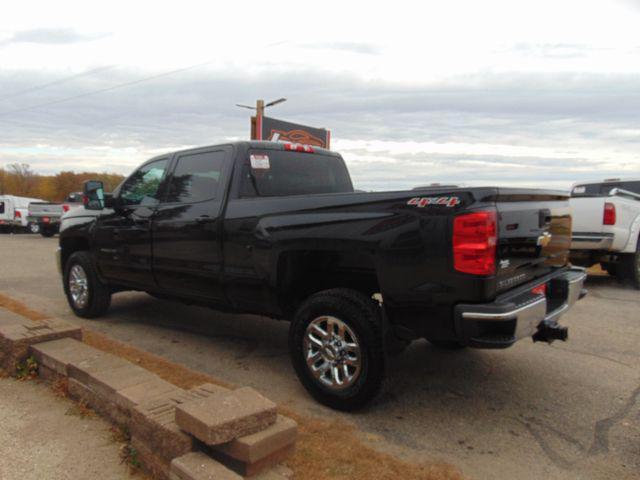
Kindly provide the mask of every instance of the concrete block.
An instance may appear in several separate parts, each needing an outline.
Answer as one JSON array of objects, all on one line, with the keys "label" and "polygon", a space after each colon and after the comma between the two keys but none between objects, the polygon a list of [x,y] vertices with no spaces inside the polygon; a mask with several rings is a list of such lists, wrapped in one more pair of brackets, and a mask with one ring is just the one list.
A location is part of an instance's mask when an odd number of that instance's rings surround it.
[{"label": "concrete block", "polygon": [[270,468],[254,476],[252,480],[289,480],[294,477],[294,473],[289,467],[280,464]]},{"label": "concrete block", "polygon": [[103,352],[72,338],[64,338],[36,344],[31,346],[31,352],[38,362],[39,366],[45,366],[61,375],[68,375],[67,368],[70,363],[77,363],[94,358],[103,354]]},{"label": "concrete block", "polygon": [[149,473],[154,480],[169,480],[170,476],[170,462],[153,452],[145,442],[138,438],[133,436],[131,440],[131,447],[135,453],[135,458],[141,465],[143,470]]},{"label": "concrete block", "polygon": [[[131,421],[130,428],[132,433],[147,444],[157,455],[167,460],[186,454],[194,449],[195,442],[192,436],[182,431],[175,422],[175,410],[176,406],[195,400],[208,397],[216,393],[228,392],[228,390],[213,384],[205,384],[188,391],[176,387],[171,391],[160,394],[152,399],[145,400],[131,410]],[[123,391],[119,391],[116,396],[120,396]]]},{"label": "concrete block", "polygon": [[106,417],[116,424],[125,426],[129,425],[130,419],[129,412],[124,411],[118,407],[115,403],[111,402],[97,394],[85,385],[72,378],[68,378],[68,388],[69,394],[72,398],[82,402],[98,413]]},{"label": "concrete block", "polygon": [[180,428],[194,436],[208,445],[217,445],[228,442],[237,438],[259,432],[275,423],[277,414],[275,404],[250,387],[244,387],[233,391],[216,393],[209,397],[196,400],[177,406],[175,413],[176,422]]},{"label": "concrete block", "polygon": [[103,352],[100,353],[100,354],[89,359],[78,361],[73,361],[69,363],[67,368],[69,377],[73,378],[81,383],[87,384],[91,375],[97,372],[119,368],[124,366],[131,365],[131,363],[119,357]]},{"label": "concrete block", "polygon": [[193,452],[174,459],[171,463],[171,480],[242,480],[242,477],[217,462],[207,455],[201,452]]},{"label": "concrete block", "polygon": [[127,362],[127,364],[117,368],[98,370],[89,374],[85,385],[90,388],[95,392],[112,402],[118,404],[117,391],[149,382],[155,380],[161,380],[158,376],[136,365]]},{"label": "concrete block", "polygon": [[28,357],[30,345],[67,337],[81,340],[82,336],[81,329],[58,319],[49,319],[36,322],[29,321],[18,323],[6,323],[0,325],[0,367],[11,373],[15,372],[16,365]]},{"label": "concrete block", "polygon": [[297,424],[294,420],[284,416],[278,415],[275,423],[266,429],[248,436],[238,438],[230,442],[212,447],[217,450],[234,459],[247,463],[254,463],[296,442],[297,436]]},{"label": "concrete block", "polygon": [[160,396],[153,400],[144,402],[131,410],[131,420],[130,427],[131,433],[143,442],[160,457],[168,461],[176,457],[186,454],[194,449],[194,439],[180,429],[174,421],[175,411],[175,406],[179,403],[193,399],[192,395],[180,389]]},{"label": "concrete block", "polygon": [[18,325],[30,322],[32,321],[20,315],[14,313],[4,308],[0,307],[0,326],[5,326],[18,324]]},{"label": "concrete block", "polygon": [[295,443],[288,445],[253,463],[243,462],[230,457],[211,447],[210,453],[213,458],[222,463],[239,474],[246,477],[251,477],[263,473],[288,459],[295,451]]},{"label": "concrete block", "polygon": [[115,392],[114,399],[115,403],[121,407],[130,410],[139,405],[144,403],[169,394],[175,394],[182,390],[170,383],[165,381],[158,377],[156,377],[142,383],[138,383],[128,387],[123,388]]}]

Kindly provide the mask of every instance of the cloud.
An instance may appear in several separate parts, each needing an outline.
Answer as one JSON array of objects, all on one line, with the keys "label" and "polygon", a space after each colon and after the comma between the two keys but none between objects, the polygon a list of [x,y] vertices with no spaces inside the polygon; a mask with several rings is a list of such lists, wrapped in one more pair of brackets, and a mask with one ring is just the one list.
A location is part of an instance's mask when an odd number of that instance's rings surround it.
[{"label": "cloud", "polygon": [[561,43],[550,44],[546,43],[541,44],[523,43],[517,43],[513,48],[517,53],[528,56],[555,59],[568,59],[584,57],[588,56],[588,54],[600,49],[595,49],[583,44]]},{"label": "cloud", "polygon": [[11,37],[0,44],[5,45],[19,43],[26,43],[52,45],[61,45],[78,43],[92,41],[104,38],[110,36],[110,34],[102,33],[80,33],[71,28],[40,28],[36,29],[16,31]]},{"label": "cloud", "polygon": [[[640,98],[638,74],[481,74],[456,77],[437,83],[409,86],[397,83],[361,80],[354,76],[307,70],[273,71],[268,74],[229,70],[196,70],[58,104],[3,116],[3,113],[129,82],[150,74],[114,68],[23,96],[0,100],[0,165],[16,161],[31,163],[38,171],[51,172],[61,169],[117,171],[125,174],[142,161],[161,152],[249,137],[248,113],[235,107],[234,103],[285,96],[290,100],[267,111],[270,116],[331,129],[335,148],[342,152],[359,187],[369,189],[405,188],[432,182],[567,186],[574,181],[593,178],[640,174]],[[44,72],[0,72],[0,91],[14,91],[21,85],[37,85],[51,80]]]},{"label": "cloud", "polygon": [[305,43],[300,45],[302,48],[332,50],[367,55],[377,55],[381,54],[382,50],[380,46],[371,43],[359,42],[321,42],[317,43]]}]

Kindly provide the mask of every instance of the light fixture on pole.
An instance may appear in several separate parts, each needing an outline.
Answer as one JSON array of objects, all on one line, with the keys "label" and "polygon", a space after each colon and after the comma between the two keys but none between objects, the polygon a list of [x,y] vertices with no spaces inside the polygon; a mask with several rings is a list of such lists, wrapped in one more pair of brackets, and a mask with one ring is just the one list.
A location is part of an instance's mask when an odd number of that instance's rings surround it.
[{"label": "light fixture on pole", "polygon": [[262,140],[262,118],[264,115],[264,110],[266,107],[270,107],[286,101],[286,98],[280,98],[265,104],[264,100],[260,99],[256,101],[256,106],[254,107],[248,105],[240,104],[236,104],[237,107],[250,109],[256,111],[255,124],[254,128],[255,133],[252,137],[252,139]]}]

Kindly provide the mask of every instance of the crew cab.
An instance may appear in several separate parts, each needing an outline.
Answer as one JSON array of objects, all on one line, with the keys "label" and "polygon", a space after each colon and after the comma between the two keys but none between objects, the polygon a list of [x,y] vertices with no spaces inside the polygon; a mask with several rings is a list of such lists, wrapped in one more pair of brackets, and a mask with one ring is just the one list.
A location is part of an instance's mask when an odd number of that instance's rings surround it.
[{"label": "crew cab", "polygon": [[621,282],[629,282],[640,290],[640,179],[610,179],[600,182],[580,183],[573,186],[571,192],[571,205],[573,212],[573,231],[571,249],[571,259],[574,264],[590,267],[599,263],[609,274],[616,276]]},{"label": "crew cab", "polygon": [[388,353],[398,352],[413,339],[424,338],[441,348],[505,348],[526,337],[541,341],[566,340],[568,331],[557,321],[583,294],[584,270],[567,264],[572,227],[568,194],[555,191],[487,187],[463,188],[447,186],[388,192],[355,192],[345,163],[338,153],[303,145],[250,141],[211,146],[161,155],[143,164],[109,195],[98,181],[85,184],[86,207],[71,211],[61,221],[59,262],[68,303],[77,315],[93,319],[107,312],[112,293],[131,289],[226,311],[252,313],[290,321],[289,345],[292,362],[300,381],[317,400],[336,409],[351,410],[366,404],[381,389]]}]

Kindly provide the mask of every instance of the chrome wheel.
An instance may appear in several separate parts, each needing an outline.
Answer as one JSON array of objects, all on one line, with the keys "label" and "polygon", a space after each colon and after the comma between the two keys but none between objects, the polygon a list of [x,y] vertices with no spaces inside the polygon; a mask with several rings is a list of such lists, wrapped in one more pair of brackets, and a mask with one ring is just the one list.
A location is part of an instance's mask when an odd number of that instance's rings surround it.
[{"label": "chrome wheel", "polygon": [[352,386],[360,375],[362,361],[358,338],[350,327],[344,322],[337,318],[330,316],[323,316],[312,320],[306,328],[304,340],[304,352],[307,366],[315,379],[323,385],[332,389],[341,390]]},{"label": "chrome wheel", "polygon": [[35,234],[39,233],[40,232],[40,228],[38,224],[36,223],[30,223],[28,227],[30,233]]},{"label": "chrome wheel", "polygon": [[82,309],[88,305],[89,291],[88,279],[85,270],[78,264],[74,264],[69,273],[69,289],[70,295],[75,307]]}]

